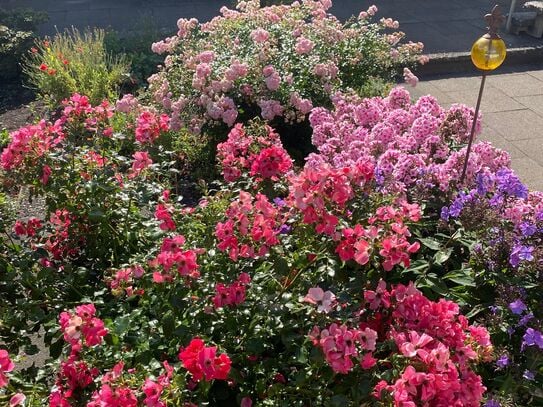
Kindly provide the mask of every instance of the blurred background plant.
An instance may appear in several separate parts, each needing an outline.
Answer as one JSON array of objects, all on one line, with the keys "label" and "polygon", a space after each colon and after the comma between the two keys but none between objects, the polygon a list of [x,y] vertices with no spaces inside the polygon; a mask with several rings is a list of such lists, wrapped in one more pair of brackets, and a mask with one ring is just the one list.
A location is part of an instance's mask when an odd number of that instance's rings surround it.
[{"label": "blurred background plant", "polygon": [[48,20],[47,13],[24,9],[8,10],[0,9],[0,81],[11,80],[19,78],[21,71],[19,64],[24,53],[31,47],[36,35],[37,25]]},{"label": "blurred background plant", "polygon": [[130,92],[134,93],[136,90],[147,86],[147,78],[158,71],[158,65],[163,63],[164,58],[152,52],[151,48],[151,44],[163,38],[165,34],[159,27],[156,21],[149,17],[143,17],[135,23],[133,28],[125,33],[114,30],[107,30],[104,39],[104,45],[107,52],[112,55],[117,55],[124,54],[130,63],[130,78],[122,84],[122,89],[123,93]]},{"label": "blurred background plant", "polygon": [[73,28],[62,33],[58,33],[52,38],[47,37],[43,40],[37,40],[24,60],[23,70],[28,77],[28,85],[36,90],[39,98],[43,99],[48,106],[52,108],[58,107],[60,102],[76,92],[86,94],[92,103],[98,103],[104,99],[114,100],[118,97],[121,83],[129,76],[130,64],[128,58],[122,53],[114,55],[107,52],[104,43],[106,30],[96,28],[82,31]]}]

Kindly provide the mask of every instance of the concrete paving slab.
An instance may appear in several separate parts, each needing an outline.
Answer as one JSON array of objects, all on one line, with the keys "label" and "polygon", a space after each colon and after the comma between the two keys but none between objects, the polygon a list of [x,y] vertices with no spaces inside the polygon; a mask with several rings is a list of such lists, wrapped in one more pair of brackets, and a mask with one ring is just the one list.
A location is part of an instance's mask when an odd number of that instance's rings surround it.
[{"label": "concrete paving slab", "polygon": [[525,184],[526,183],[530,189],[534,190],[543,191],[543,166],[538,165],[536,162],[529,158],[525,157],[521,158],[516,158],[511,160],[511,166]]},{"label": "concrete paving slab", "polygon": [[491,76],[487,78],[487,83],[492,86],[499,89],[507,95],[512,97],[519,96],[524,96],[543,95],[543,82],[526,73],[516,73],[512,74],[504,74]]},{"label": "concrete paving slab", "polygon": [[540,80],[541,81],[543,81],[543,70],[537,70],[535,71],[527,71],[526,73]]},{"label": "concrete paving slab", "polygon": [[[533,111],[543,117],[543,95],[537,95],[533,96],[529,96],[515,97],[514,99],[518,102],[522,104],[529,109]],[[540,130],[543,131],[543,129]]]},{"label": "concrete paving slab", "polygon": [[538,139],[532,139],[515,141],[514,145],[527,156],[531,159],[536,162],[541,166],[543,166],[543,137]]},{"label": "concrete paving slab", "polygon": [[[470,76],[472,77],[451,78],[447,78],[431,80],[430,83],[438,89],[443,92],[464,91],[469,91],[475,89],[479,89],[481,78],[477,76]],[[476,102],[476,98],[475,101],[471,103],[473,104]]]},{"label": "concrete paving slab", "polygon": [[[523,105],[508,96],[498,89],[489,86],[485,90],[481,105],[481,111],[484,113],[492,113],[526,109]],[[479,87],[468,90],[449,92],[447,94],[450,98],[458,103],[463,103],[470,106],[475,106],[478,98]]]},{"label": "concrete paving slab", "polygon": [[493,113],[488,113],[483,116],[483,120],[485,120],[489,123],[491,127],[501,134],[506,140],[511,141],[534,139],[543,139],[543,118],[527,108],[523,110],[511,111],[505,111]]},{"label": "concrete paving slab", "polygon": [[525,157],[526,155],[523,151],[510,141],[507,140],[494,129],[488,126],[483,125],[484,128],[481,134],[477,137],[477,141],[486,141],[491,142],[494,147],[507,151],[512,159],[516,159]]}]

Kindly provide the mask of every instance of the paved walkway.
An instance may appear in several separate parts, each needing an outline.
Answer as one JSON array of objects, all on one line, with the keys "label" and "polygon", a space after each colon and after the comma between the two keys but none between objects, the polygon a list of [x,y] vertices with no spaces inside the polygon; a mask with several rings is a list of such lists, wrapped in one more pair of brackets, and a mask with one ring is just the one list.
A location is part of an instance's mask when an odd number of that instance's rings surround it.
[{"label": "paved walkway", "polygon": [[[491,141],[493,145],[509,152],[512,159],[512,167],[526,184],[532,189],[543,191],[543,66],[533,67],[518,72],[497,74],[488,77],[481,107],[483,118],[483,132],[479,139]],[[435,96],[442,105],[449,106],[453,103],[463,103],[470,106],[475,106],[480,84],[480,76],[437,78],[426,79],[422,78],[417,87],[410,90],[414,98],[429,94]]]}]

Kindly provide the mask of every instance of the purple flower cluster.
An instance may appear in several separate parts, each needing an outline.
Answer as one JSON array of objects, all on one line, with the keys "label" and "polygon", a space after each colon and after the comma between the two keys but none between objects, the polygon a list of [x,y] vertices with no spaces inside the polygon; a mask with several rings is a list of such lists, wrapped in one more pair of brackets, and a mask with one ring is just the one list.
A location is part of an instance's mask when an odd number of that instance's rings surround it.
[{"label": "purple flower cluster", "polygon": [[535,346],[539,347],[539,349],[543,350],[543,334],[539,331],[532,328],[527,328],[525,333],[523,337],[522,346],[523,350],[526,346]]}]

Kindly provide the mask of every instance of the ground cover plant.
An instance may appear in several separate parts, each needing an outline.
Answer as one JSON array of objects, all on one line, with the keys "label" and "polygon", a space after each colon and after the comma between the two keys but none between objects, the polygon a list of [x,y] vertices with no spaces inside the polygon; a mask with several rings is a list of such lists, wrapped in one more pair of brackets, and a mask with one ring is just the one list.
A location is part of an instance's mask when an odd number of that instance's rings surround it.
[{"label": "ground cover plant", "polygon": [[[168,109],[128,95],[119,100],[94,102],[78,92],[63,101],[57,115],[11,132],[1,148],[0,249],[0,403],[12,406],[262,406],[520,406],[541,404],[543,379],[542,286],[543,193],[528,190],[510,168],[509,154],[483,141],[474,144],[465,182],[460,182],[469,131],[475,119],[477,132],[481,124],[471,108],[459,104],[444,110],[431,95],[413,101],[406,90],[398,86],[385,95],[366,99],[351,92],[335,92],[326,106],[315,106],[307,112],[314,151],[301,166],[290,155],[273,123],[258,115],[233,124],[217,147],[216,162],[220,180],[208,185],[200,199],[181,195],[187,152],[179,150],[179,138],[187,136]],[[30,217],[15,211],[11,197],[23,188],[31,198],[44,199],[44,212]],[[42,365],[28,364],[28,357],[39,352],[32,335],[41,337],[48,352]],[[305,1],[303,6],[320,14],[329,4]]]}]

